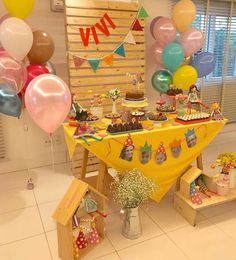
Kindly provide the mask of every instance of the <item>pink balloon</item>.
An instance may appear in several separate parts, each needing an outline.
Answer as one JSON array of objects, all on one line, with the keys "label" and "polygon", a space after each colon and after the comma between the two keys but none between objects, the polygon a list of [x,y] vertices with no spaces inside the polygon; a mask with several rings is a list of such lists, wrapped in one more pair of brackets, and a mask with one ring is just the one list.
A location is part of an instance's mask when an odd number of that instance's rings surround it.
[{"label": "pink balloon", "polygon": [[28,88],[29,83],[36,77],[43,74],[48,74],[49,72],[49,71],[45,66],[38,64],[29,64],[31,65],[27,66],[27,70],[28,74],[27,80],[24,86],[23,90],[25,93],[27,86]]},{"label": "pink balloon", "polygon": [[163,48],[156,42],[152,45],[151,49],[151,53],[153,56],[155,60],[155,62],[159,67],[164,68],[165,68],[165,67],[162,60],[162,56]]},{"label": "pink balloon", "polygon": [[165,47],[166,45],[175,41],[176,37],[176,28],[173,22],[170,18],[163,17],[163,18],[158,19],[155,24],[153,29],[153,33],[155,38],[161,47]]},{"label": "pink balloon", "polygon": [[156,17],[151,21],[150,28],[151,36],[152,34],[153,38],[155,38],[153,32],[154,27],[157,21],[161,18],[162,18],[162,16],[158,16]]},{"label": "pink balloon", "polygon": [[45,74],[36,77],[31,81],[26,90],[25,97],[25,104],[31,117],[38,126],[48,133],[51,134],[61,125],[67,116],[69,112],[71,105],[71,94],[69,89],[66,83],[61,79],[55,75],[49,74]]},{"label": "pink balloon", "polygon": [[189,29],[181,35],[180,42],[180,44],[184,50],[184,53],[185,57],[188,57],[192,55],[196,52],[203,47],[204,43],[204,37],[202,31],[198,29],[194,28],[191,28]]},{"label": "pink balloon", "polygon": [[0,50],[0,56],[8,55],[7,51],[5,49],[1,47]]},{"label": "pink balloon", "polygon": [[6,83],[17,93],[19,93],[22,89],[23,88],[27,78],[27,73],[26,69],[24,65],[21,61],[17,61],[5,53],[3,49],[1,49],[0,58],[0,80]]}]

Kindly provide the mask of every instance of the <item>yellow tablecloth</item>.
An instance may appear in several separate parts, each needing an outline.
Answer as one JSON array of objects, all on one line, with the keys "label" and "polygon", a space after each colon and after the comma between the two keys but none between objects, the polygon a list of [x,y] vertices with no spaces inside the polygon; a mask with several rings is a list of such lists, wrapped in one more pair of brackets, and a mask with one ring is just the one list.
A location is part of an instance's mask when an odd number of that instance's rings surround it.
[{"label": "yellow tablecloth", "polygon": [[[76,145],[80,144],[108,165],[119,171],[136,168],[140,170],[148,177],[152,178],[156,181],[158,188],[156,192],[153,196],[153,200],[160,201],[181,174],[193,160],[197,158],[201,153],[216,136],[223,127],[226,121],[210,121],[208,122],[186,125],[168,126],[154,129],[150,131],[146,130],[141,132],[131,133],[135,148],[132,161],[127,161],[120,158],[120,153],[127,138],[127,134],[117,135],[109,135],[100,142],[89,138],[90,146],[86,145],[85,142],[80,139],[74,139],[73,135],[75,128],[64,125],[64,132],[70,156],[72,157],[75,150]],[[145,142],[152,145],[152,159],[146,164],[142,164],[140,161],[140,147],[144,146]],[[163,143],[166,150],[167,160],[161,165],[157,164],[155,159],[160,143]],[[185,133],[189,130],[194,129],[197,137],[197,143],[194,147],[188,148],[185,138]],[[181,140],[182,152],[178,158],[174,158],[171,152],[170,144],[175,140],[173,139]]]}]

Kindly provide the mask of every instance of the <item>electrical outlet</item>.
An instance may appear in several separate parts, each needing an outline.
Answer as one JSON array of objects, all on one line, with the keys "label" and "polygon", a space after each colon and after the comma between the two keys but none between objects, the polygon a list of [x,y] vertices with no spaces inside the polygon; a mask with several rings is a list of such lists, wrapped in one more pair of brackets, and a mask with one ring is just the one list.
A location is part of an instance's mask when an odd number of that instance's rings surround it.
[{"label": "electrical outlet", "polygon": [[50,146],[51,144],[51,139],[49,138],[45,138],[43,141],[44,146]]},{"label": "electrical outlet", "polygon": [[51,0],[51,10],[57,12],[63,12],[64,8],[63,0]]},{"label": "electrical outlet", "polygon": [[61,135],[57,135],[53,136],[53,144],[56,145],[61,145],[62,141],[62,139]]}]

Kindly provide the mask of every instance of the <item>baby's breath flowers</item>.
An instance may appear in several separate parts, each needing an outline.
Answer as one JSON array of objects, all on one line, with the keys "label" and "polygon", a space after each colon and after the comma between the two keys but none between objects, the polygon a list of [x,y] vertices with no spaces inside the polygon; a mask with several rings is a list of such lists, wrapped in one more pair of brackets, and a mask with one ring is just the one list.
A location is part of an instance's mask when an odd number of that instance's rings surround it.
[{"label": "baby's breath flowers", "polygon": [[119,89],[117,88],[113,89],[112,89],[107,92],[106,97],[112,99],[113,103],[114,102],[121,97],[121,93]]},{"label": "baby's breath flowers", "polygon": [[123,208],[135,208],[148,199],[153,193],[156,189],[156,183],[152,180],[146,177],[137,169],[133,169],[129,171],[126,171],[123,173],[119,175],[119,180],[115,180],[111,185],[114,200],[120,204],[121,204]]}]

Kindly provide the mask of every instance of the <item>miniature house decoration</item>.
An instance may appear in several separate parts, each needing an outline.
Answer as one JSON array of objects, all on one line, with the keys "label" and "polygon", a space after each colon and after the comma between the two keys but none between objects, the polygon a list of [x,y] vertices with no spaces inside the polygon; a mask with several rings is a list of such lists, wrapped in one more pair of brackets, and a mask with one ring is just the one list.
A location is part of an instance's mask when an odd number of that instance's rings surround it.
[{"label": "miniature house decoration", "polygon": [[[59,256],[62,260],[71,260],[78,259],[81,254],[82,253],[92,249],[104,236],[104,230],[105,206],[107,198],[102,194],[88,184],[75,178],[57,208],[52,218],[56,221],[57,225],[58,250]],[[84,231],[90,232],[86,240]],[[77,234],[77,239],[74,238],[75,234]],[[90,229],[88,225],[92,226]]]}]

